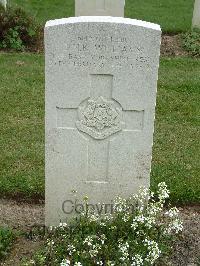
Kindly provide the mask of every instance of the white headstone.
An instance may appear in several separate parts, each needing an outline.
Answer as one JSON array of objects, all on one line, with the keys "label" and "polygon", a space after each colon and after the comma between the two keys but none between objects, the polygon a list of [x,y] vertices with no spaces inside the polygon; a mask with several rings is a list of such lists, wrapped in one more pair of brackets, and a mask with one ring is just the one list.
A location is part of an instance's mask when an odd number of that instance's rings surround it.
[{"label": "white headstone", "polygon": [[200,30],[200,0],[195,0],[195,2],[193,14],[193,19],[192,24],[193,28],[199,28]]},{"label": "white headstone", "polygon": [[82,201],[85,196],[89,196],[89,202],[93,204],[104,203],[109,205],[118,194],[125,198],[138,191],[139,186],[149,186],[155,109],[161,33],[160,26],[145,22],[129,19],[109,17],[79,17],[56,20],[47,22],[45,29],[46,77],[46,225],[55,225],[72,215],[76,215],[75,204],[75,199]]},{"label": "white headstone", "polygon": [[7,0],[0,0],[0,4],[6,9],[7,5]]},{"label": "white headstone", "polygon": [[124,17],[124,12],[125,0],[75,0],[75,16],[109,16],[120,17]]}]

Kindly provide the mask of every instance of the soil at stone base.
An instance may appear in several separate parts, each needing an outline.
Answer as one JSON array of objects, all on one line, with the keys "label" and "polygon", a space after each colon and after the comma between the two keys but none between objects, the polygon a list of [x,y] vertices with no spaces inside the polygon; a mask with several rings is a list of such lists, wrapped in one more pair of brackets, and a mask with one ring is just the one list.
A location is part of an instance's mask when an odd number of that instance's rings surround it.
[{"label": "soil at stone base", "polygon": [[32,237],[31,233],[33,228],[42,228],[44,224],[44,204],[30,204],[16,201],[12,200],[0,199],[0,226],[5,226],[13,229],[14,231],[23,233],[18,236],[14,244],[10,254],[4,262],[0,262],[0,266],[4,265],[9,266],[21,265],[22,259],[29,258],[35,253],[43,243],[42,239],[38,237]]},{"label": "soil at stone base", "polygon": [[163,34],[162,38],[161,49],[161,55],[164,56],[188,56],[189,54],[183,47],[181,35],[180,34],[174,35],[169,35]]},{"label": "soil at stone base", "polygon": [[[39,247],[43,244],[43,240],[41,238],[31,237],[30,231],[34,228],[43,228],[44,222],[44,204],[31,204],[20,202],[22,203],[12,200],[0,199],[0,226],[8,226],[18,231],[25,232],[28,234],[21,236],[17,238],[10,254],[5,261],[0,263],[1,266],[16,266],[21,264],[22,259],[26,258],[30,258]],[[200,265],[200,205],[188,207],[179,208],[182,218],[184,222],[184,230],[180,240],[176,241],[173,248],[174,252],[172,256],[171,260],[166,263],[162,262],[161,266],[167,265],[178,266],[195,266]]]}]

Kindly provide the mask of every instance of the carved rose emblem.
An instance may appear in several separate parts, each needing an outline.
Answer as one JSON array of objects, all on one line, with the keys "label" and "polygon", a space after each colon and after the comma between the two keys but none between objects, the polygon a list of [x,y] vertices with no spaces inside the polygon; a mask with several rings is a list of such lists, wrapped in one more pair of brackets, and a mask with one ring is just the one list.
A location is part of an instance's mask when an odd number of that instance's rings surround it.
[{"label": "carved rose emblem", "polygon": [[103,97],[100,97],[96,100],[88,100],[85,108],[80,107],[79,110],[80,121],[76,123],[78,128],[78,129],[88,134],[97,139],[102,139],[116,132],[121,130],[120,115],[120,109],[113,106],[113,103],[104,99]]},{"label": "carved rose emblem", "polygon": [[82,122],[83,124],[88,126],[90,127],[94,127],[98,130],[102,130],[106,127],[110,127],[113,125],[117,125],[117,124],[119,121],[119,119],[117,119],[119,115],[115,109],[113,109],[110,103],[105,101],[103,98],[99,98],[98,101],[90,100],[88,101],[88,105],[84,111],[83,112],[84,118],[85,118]]}]

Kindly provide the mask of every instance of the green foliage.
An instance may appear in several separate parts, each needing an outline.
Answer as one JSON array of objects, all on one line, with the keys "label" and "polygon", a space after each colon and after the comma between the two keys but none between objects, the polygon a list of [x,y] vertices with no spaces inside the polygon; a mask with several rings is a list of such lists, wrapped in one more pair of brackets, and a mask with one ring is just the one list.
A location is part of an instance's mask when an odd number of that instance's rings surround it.
[{"label": "green foliage", "polygon": [[89,206],[86,199],[84,212],[69,224],[61,223],[58,227],[50,229],[44,249],[35,256],[31,263],[35,265],[54,265],[71,266],[76,265],[93,266],[97,265],[108,266],[114,265],[129,266],[148,266],[152,265],[161,257],[166,257],[170,249],[173,238],[183,229],[177,208],[172,208],[167,211],[163,209],[166,200],[169,196],[169,192],[164,182],[158,185],[158,200],[156,201],[153,193],[146,189],[140,189],[138,194],[126,200],[119,197],[115,200],[112,208],[113,212],[104,214],[104,216],[98,214],[91,208],[86,208]]},{"label": "green foliage", "polygon": [[4,8],[0,7],[0,48],[11,49],[19,51],[23,51],[26,49],[24,48],[31,49],[36,49],[40,42],[41,36],[41,31],[40,26],[36,23],[32,17],[20,8],[16,8],[14,9],[9,7],[5,10]]},{"label": "green foliage", "polygon": [[23,51],[25,47],[20,37],[19,30],[19,26],[18,28],[17,26],[12,29],[11,27],[8,31],[7,34],[5,34],[4,38],[2,42],[1,44],[0,42],[0,48],[9,48],[20,51]]},{"label": "green foliage", "polygon": [[200,30],[196,29],[193,30],[193,31],[182,34],[183,42],[183,47],[194,56],[200,57]]},{"label": "green foliage", "polygon": [[0,260],[1,260],[7,255],[10,250],[15,237],[13,232],[10,229],[6,228],[0,227]]}]

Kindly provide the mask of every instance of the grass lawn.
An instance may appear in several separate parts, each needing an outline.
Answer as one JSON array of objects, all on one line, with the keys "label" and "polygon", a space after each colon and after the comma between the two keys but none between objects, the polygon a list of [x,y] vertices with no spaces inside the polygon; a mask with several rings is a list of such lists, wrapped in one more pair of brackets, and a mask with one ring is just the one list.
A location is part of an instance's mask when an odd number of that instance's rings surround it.
[{"label": "grass lawn", "polygon": [[[126,0],[126,5],[125,16],[132,18],[140,19],[160,24],[164,32],[180,32],[189,30],[191,28],[192,16],[194,0],[144,0],[146,1],[138,0]],[[74,16],[74,0],[10,0],[11,4],[20,6],[24,8],[39,19],[40,22],[44,23],[48,20],[57,18]]]},{"label": "grass lawn", "polygon": [[[44,197],[44,61],[43,55],[27,54],[10,54],[0,54],[0,97],[3,103],[0,107],[1,116],[0,141],[1,150],[0,157],[0,195],[10,195],[21,194],[26,197]],[[159,77],[159,84],[157,104],[156,125],[154,144],[152,174],[151,182],[154,189],[159,181],[166,181],[172,193],[171,197],[171,201],[177,203],[200,202],[200,173],[199,169],[200,153],[199,120],[198,122],[200,95],[200,60],[187,58],[180,58],[172,59],[162,58],[161,63]]]},{"label": "grass lawn", "polygon": [[153,162],[151,183],[154,188],[160,181],[165,181],[168,185],[172,194],[172,201],[177,202],[200,202],[200,116],[200,110],[199,106],[200,100],[200,60],[179,58],[173,59],[161,59],[158,87],[158,92],[156,114],[156,125],[154,139]]},{"label": "grass lawn", "polygon": [[0,54],[0,96],[2,103],[0,108],[1,112],[0,121],[1,125],[0,132],[0,145],[1,149],[0,158],[0,194],[4,193],[12,195],[19,193],[25,194],[31,196],[43,195],[44,189],[44,101],[44,73],[43,56],[28,54],[24,55],[20,54]]}]

